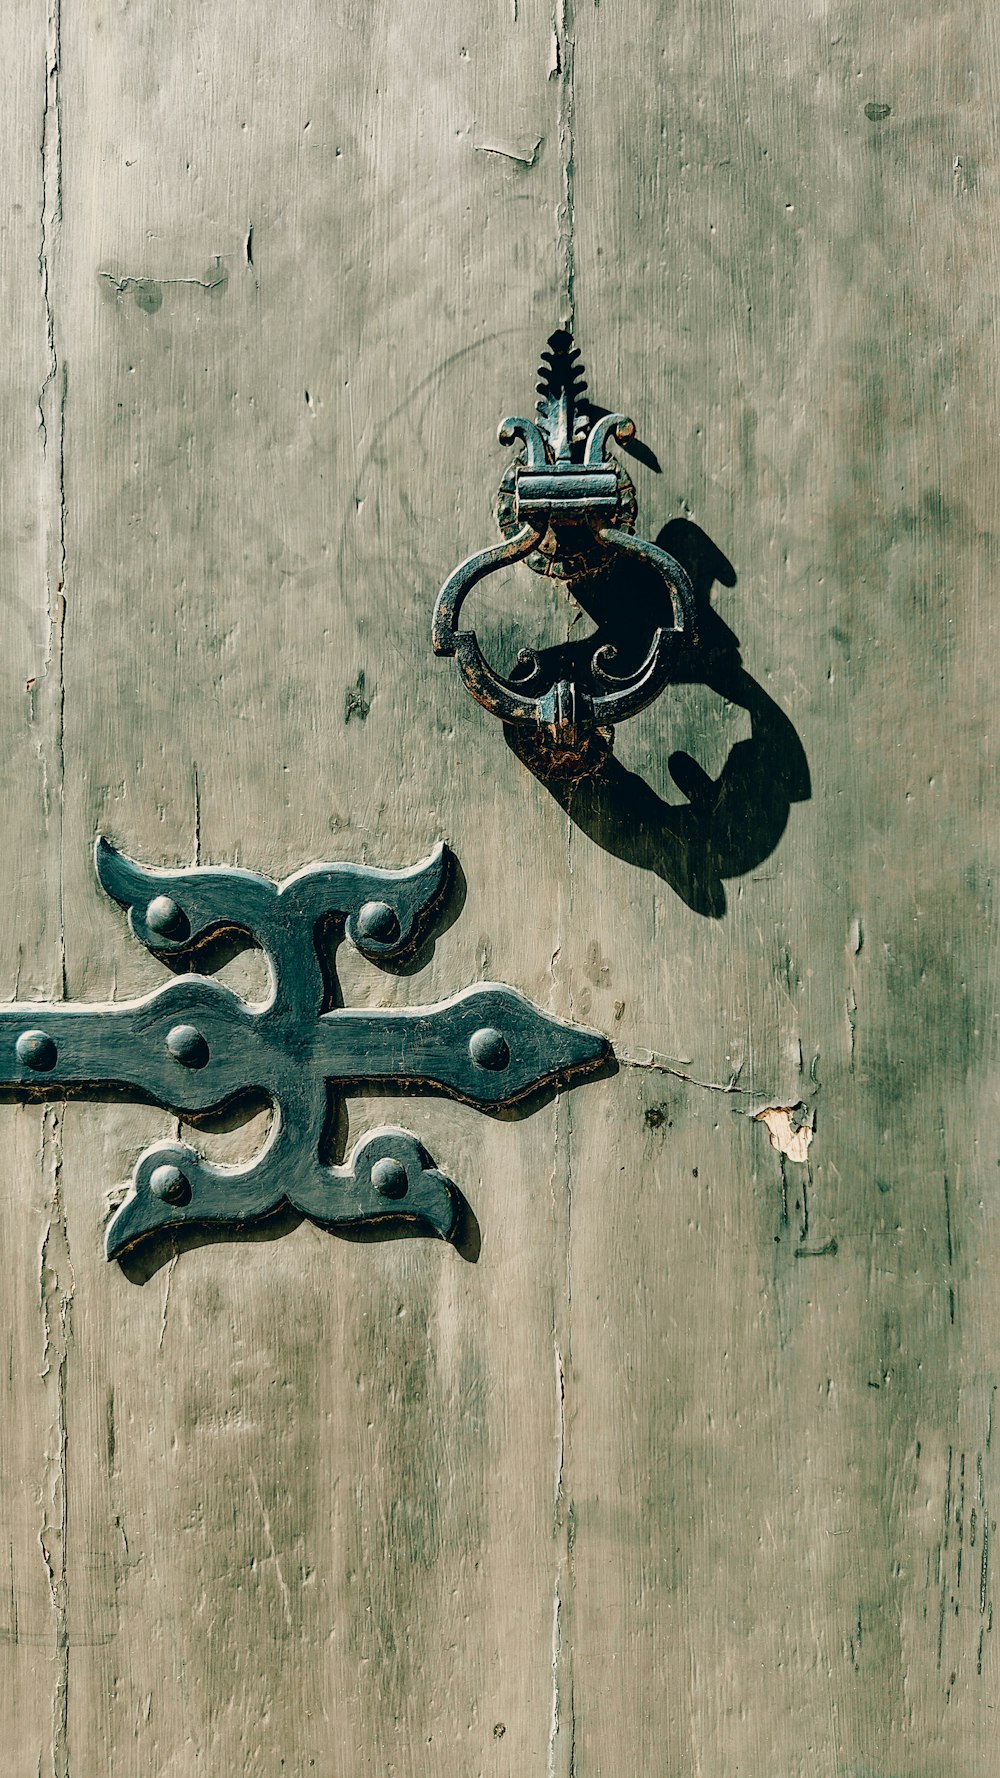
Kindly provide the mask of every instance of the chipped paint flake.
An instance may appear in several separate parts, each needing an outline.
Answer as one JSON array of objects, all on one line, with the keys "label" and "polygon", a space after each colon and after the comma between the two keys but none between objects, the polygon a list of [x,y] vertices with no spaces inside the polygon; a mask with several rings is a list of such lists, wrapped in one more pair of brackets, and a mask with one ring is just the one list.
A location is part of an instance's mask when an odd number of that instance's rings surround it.
[{"label": "chipped paint flake", "polygon": [[812,1112],[804,1112],[802,1104],[787,1107],[768,1106],[754,1114],[754,1120],[764,1123],[767,1129],[771,1146],[789,1160],[805,1164],[815,1129],[815,1118]]},{"label": "chipped paint flake", "polygon": [[511,143],[482,143],[474,145],[475,151],[503,158],[521,165],[530,170],[537,165],[544,138],[539,136],[530,148],[521,147]]}]

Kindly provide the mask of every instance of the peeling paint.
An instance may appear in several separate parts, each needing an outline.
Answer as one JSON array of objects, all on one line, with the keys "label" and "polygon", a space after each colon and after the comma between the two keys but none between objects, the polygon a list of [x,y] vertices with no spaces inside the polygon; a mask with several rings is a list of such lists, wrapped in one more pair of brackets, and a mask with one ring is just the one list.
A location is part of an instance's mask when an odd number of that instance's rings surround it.
[{"label": "peeling paint", "polygon": [[[116,296],[121,297],[131,290],[135,304],[149,314],[156,313],[162,305],[164,288],[170,286],[193,286],[214,294],[223,294],[228,287],[229,275],[221,257],[217,255],[211,268],[201,278],[190,276],[155,279],[142,275],[127,274],[119,277],[107,270],[98,271],[98,277],[110,284]],[[252,227],[246,239],[245,250],[248,267],[256,277],[252,255]]]},{"label": "peeling paint", "polygon": [[767,1106],[754,1114],[754,1121],[762,1122],[767,1129],[771,1146],[787,1159],[800,1164],[807,1161],[809,1148],[815,1132],[815,1113],[807,1109],[801,1103],[791,1106]]},{"label": "peeling paint", "polygon": [[[691,1059],[669,1059],[650,1051],[640,1057],[616,1048],[615,1056],[619,1066],[639,1068],[670,1075],[686,1083],[705,1090],[731,1095],[736,1094],[756,1098],[760,1097],[759,1091],[750,1086],[743,1086],[739,1084],[743,1069],[743,1062],[731,1073],[727,1081],[714,1081],[697,1078],[687,1071]],[[683,1061],[685,1066],[679,1065]]]},{"label": "peeling paint", "polygon": [[545,137],[539,136],[529,151],[499,144],[482,143],[474,145],[475,151],[507,159],[525,167],[530,170],[537,165]]}]

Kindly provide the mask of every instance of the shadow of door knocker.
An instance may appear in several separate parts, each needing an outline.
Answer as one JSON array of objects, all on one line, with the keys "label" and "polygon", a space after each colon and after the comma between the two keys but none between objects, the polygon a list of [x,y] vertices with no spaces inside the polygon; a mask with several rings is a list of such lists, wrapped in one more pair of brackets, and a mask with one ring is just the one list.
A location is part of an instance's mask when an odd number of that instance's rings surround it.
[{"label": "shadow of door knocker", "polygon": [[[696,606],[692,584],[683,566],[659,546],[634,534],[637,509],[635,487],[620,461],[609,455],[610,442],[625,443],[636,435],[631,418],[596,410],[587,400],[584,368],[570,332],[552,334],[540,366],[535,420],[508,416],[497,433],[503,446],[521,441],[522,453],[504,475],[497,497],[497,523],[504,541],[470,556],[446,579],[435,604],[432,632],[434,653],[454,657],[471,697],[507,725],[512,745],[537,771],[576,779],[597,770],[609,754],[613,726],[651,704],[673,677],[679,648],[694,639]],[[666,607],[656,621],[643,659],[631,665],[600,627],[590,639],[540,651],[524,648],[506,679],[486,661],[473,629],[459,627],[463,603],[474,587],[487,576],[523,560],[534,572],[566,582],[577,603],[590,615],[588,590],[614,561],[625,558],[654,572],[666,595]]]}]

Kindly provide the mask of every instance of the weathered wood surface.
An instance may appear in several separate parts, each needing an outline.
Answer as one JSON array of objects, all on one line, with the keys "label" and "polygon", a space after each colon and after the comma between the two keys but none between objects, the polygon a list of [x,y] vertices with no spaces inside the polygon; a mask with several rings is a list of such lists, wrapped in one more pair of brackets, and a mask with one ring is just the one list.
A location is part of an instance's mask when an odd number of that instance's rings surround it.
[{"label": "weathered wood surface", "polygon": [[[703,1774],[705,1778],[983,1778],[994,1771],[997,1293],[994,981],[997,25],[992,7],[791,11],[750,3],[669,15],[650,0],[490,0],[490,5],[80,6],[18,2],[4,21],[9,206],[0,269],[10,341],[2,424],[6,641],[0,710],[9,841],[0,866],[0,968],[9,998],[130,995],[162,979],[93,882],[89,848],[98,829],[145,862],[241,862],[277,876],[324,856],[404,865],[447,837],[464,867],[466,904],[418,976],[345,968],[347,998],[406,1004],[491,976],[613,1035],[621,1071],[512,1123],[427,1098],[401,1112],[470,1199],[483,1237],[477,1263],[433,1242],[343,1243],[304,1226],[278,1240],[200,1246],[138,1284],[101,1258],[105,1193],[171,1120],[121,1103],[2,1107],[6,1346],[0,1504],[10,1575],[0,1666],[9,1770],[65,1778],[336,1772],[420,1778]],[[528,402],[540,343],[573,308],[595,399],[633,414],[663,473],[636,468],[643,530],[691,550],[696,523],[718,549],[714,606],[741,646],[749,713],[704,684],[679,687],[618,735],[619,758],[645,782],[565,808],[521,767],[427,642],[433,593],[458,557],[492,539],[497,417]],[[746,738],[707,833],[684,812],[666,760],[684,749],[715,779]],[[779,1155],[754,1111],[803,1105],[817,1126],[804,1163]],[[564,623],[559,598],[522,570],[504,594],[507,622]],[[353,1100],[349,1136],[401,1114],[398,1100]],[[251,1151],[262,1121],[202,1140],[219,1156]]]}]

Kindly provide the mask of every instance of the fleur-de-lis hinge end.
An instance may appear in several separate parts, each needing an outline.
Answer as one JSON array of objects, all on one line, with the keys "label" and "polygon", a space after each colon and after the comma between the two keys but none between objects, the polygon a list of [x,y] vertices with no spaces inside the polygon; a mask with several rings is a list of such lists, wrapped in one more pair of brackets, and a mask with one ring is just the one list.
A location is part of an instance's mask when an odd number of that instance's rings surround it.
[{"label": "fleur-de-lis hinge end", "polygon": [[100,837],[94,861],[101,886],[126,912],[133,935],[174,970],[211,959],[210,941],[228,933],[241,934],[262,950],[270,967],[271,991],[262,1003],[250,1002],[208,973],[184,972],[142,998],[108,1003],[70,1002],[13,1004],[0,1010],[0,1084],[28,1097],[61,1098],[109,1086],[193,1121],[248,1096],[271,1101],[271,1132],[257,1157],[240,1167],[217,1166],[182,1139],[157,1142],[139,1157],[128,1192],[105,1232],[108,1258],[120,1258],[143,1240],[189,1226],[245,1229],[289,1208],[329,1230],[402,1220],[448,1240],[454,1235],[460,1202],[455,1187],[407,1130],[384,1127],[364,1135],[345,1162],[335,1166],[323,1150],[333,1096],[377,1082],[384,1090],[441,1092],[486,1112],[504,1109],[544,1086],[558,1086],[596,1071],[611,1055],[606,1038],[542,1012],[509,985],[481,982],[431,1006],[348,1007],[338,1004],[332,980],[337,947],[346,942],[380,968],[411,955],[432,930],[454,863],[444,845],[412,869],[386,870],[354,863],[314,864],[279,882],[245,869],[209,866],[157,869],[137,865]]}]

